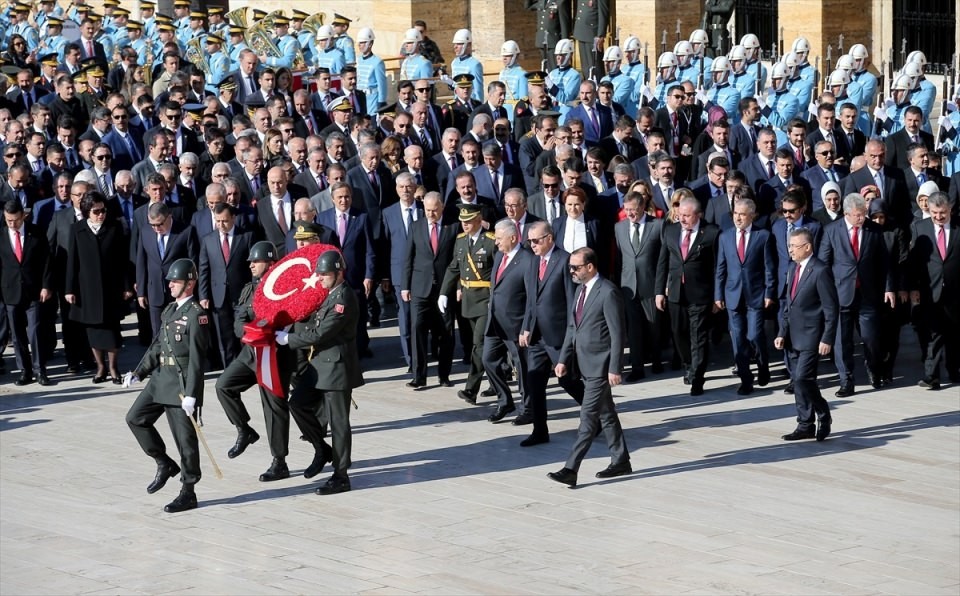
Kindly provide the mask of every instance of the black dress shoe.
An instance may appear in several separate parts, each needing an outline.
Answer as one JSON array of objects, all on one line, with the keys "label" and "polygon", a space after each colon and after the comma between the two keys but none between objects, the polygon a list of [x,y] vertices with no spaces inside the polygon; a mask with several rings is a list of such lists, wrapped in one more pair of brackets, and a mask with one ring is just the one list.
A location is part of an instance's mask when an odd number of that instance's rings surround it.
[{"label": "black dress shoe", "polygon": [[425,380],[419,379],[415,379],[406,383],[406,387],[417,389],[425,386],[426,384]]},{"label": "black dress shoe", "polygon": [[565,467],[556,472],[551,472],[547,474],[547,477],[559,483],[564,484],[572,488],[576,486],[577,482],[577,473]]},{"label": "black dress shoe", "polygon": [[750,395],[754,390],[754,386],[747,384],[741,384],[738,388],[736,392],[739,395],[743,396]]},{"label": "black dress shoe", "polygon": [[67,374],[74,375],[78,374],[80,373],[80,369],[79,365],[75,364],[68,364],[67,368],[66,369]]},{"label": "black dress shoe", "polygon": [[283,458],[274,458],[269,469],[259,476],[259,482],[269,482],[289,478],[290,474],[288,466]]},{"label": "black dress shoe", "polygon": [[881,389],[883,385],[882,377],[878,374],[869,374],[871,386],[875,389]]},{"label": "black dress shoe", "polygon": [[698,396],[703,395],[704,391],[703,383],[695,383],[691,386],[690,393],[691,396]]},{"label": "black dress shoe", "polygon": [[121,375],[115,375],[111,377],[112,379],[112,383],[116,385],[122,385],[123,380]]},{"label": "black dress shoe", "polygon": [[855,393],[854,386],[841,386],[841,388],[835,392],[835,396],[840,398],[853,396]]},{"label": "black dress shoe", "polygon": [[32,383],[33,379],[32,375],[24,373],[15,381],[15,385],[20,386],[24,386]]},{"label": "black dress shoe", "polygon": [[757,376],[757,385],[761,387],[765,387],[769,383],[770,377],[770,372],[768,367],[764,366],[759,368]]},{"label": "black dress shoe", "polygon": [[96,384],[100,384],[104,383],[108,381],[110,377],[105,373],[101,375],[100,374],[93,376],[92,383]]},{"label": "black dress shoe", "polygon": [[794,384],[793,382],[789,382],[785,387],[783,391],[784,391],[785,394],[794,394]]},{"label": "black dress shoe", "polygon": [[783,441],[794,441],[807,439],[811,439],[815,438],[815,434],[813,430],[807,431],[803,431],[798,429],[790,433],[782,436]]},{"label": "black dress shoe", "polygon": [[169,478],[173,477],[180,473],[180,467],[172,460],[167,457],[166,461],[159,461],[155,478],[147,487],[147,493],[152,494],[158,491],[164,487]]},{"label": "black dress shoe", "polygon": [[197,508],[197,500],[196,495],[192,488],[188,488],[184,487],[175,499],[170,503],[164,507],[164,511],[168,513],[175,513],[190,510]]},{"label": "black dress shoe", "polygon": [[38,375],[37,380],[38,384],[42,386],[48,386],[53,385],[53,382],[49,379],[47,375],[43,373]]},{"label": "black dress shoe", "polygon": [[332,460],[332,452],[328,445],[324,445],[320,450],[316,451],[313,459],[310,465],[304,470],[303,475],[304,477],[309,479],[314,477],[321,473],[326,464]]},{"label": "black dress shoe", "polygon": [[317,495],[329,495],[347,492],[351,490],[350,482],[348,477],[333,475],[328,479],[326,483],[315,491]]},{"label": "black dress shoe", "polygon": [[654,363],[651,368],[651,372],[654,374],[662,374],[664,370],[662,363],[657,362],[659,363]]},{"label": "black dress shoe", "polygon": [[442,377],[440,378],[439,379],[439,386],[447,388],[451,388],[455,385],[448,379],[450,378]]},{"label": "black dress shoe", "polygon": [[831,419],[821,419],[818,427],[816,433],[816,441],[820,442],[825,440],[831,433]]},{"label": "black dress shoe", "polygon": [[457,392],[457,396],[461,399],[472,405],[477,405],[476,397],[471,391],[465,390],[461,390]]},{"label": "black dress shoe", "polygon": [[941,387],[940,381],[928,378],[925,378],[918,382],[918,386],[925,389],[932,390],[939,390]]},{"label": "black dress shoe", "polygon": [[381,324],[379,319],[372,319],[368,322],[369,328],[380,328]]},{"label": "black dress shoe", "polygon": [[550,439],[548,434],[538,434],[534,433],[522,441],[521,440],[520,447],[526,447],[533,446],[541,444],[548,443]]},{"label": "black dress shoe", "polygon": [[645,378],[645,374],[641,371],[632,371],[626,376],[625,381],[630,383],[637,382]]},{"label": "black dress shoe", "polygon": [[510,404],[506,406],[501,406],[496,409],[494,413],[489,416],[488,419],[491,423],[496,423],[502,420],[506,415],[515,411],[516,409],[513,404]]},{"label": "black dress shoe", "polygon": [[610,464],[607,468],[596,473],[596,478],[610,478],[624,475],[632,473],[632,468],[629,462],[614,465]]},{"label": "black dress shoe", "polygon": [[688,386],[692,384],[692,379],[691,381],[690,377],[685,375],[683,378],[683,384]]},{"label": "black dress shoe", "polygon": [[532,424],[533,420],[532,416],[525,414],[521,414],[514,419],[511,424],[515,426],[522,426]]},{"label": "black dress shoe", "polygon": [[228,457],[232,459],[237,457],[243,453],[249,445],[256,443],[260,437],[258,433],[253,429],[248,426],[239,430],[235,444],[228,452]]},{"label": "black dress shoe", "polygon": [[488,387],[488,388],[482,391],[480,395],[484,397],[492,397],[497,395],[497,393],[495,389],[491,387]]}]

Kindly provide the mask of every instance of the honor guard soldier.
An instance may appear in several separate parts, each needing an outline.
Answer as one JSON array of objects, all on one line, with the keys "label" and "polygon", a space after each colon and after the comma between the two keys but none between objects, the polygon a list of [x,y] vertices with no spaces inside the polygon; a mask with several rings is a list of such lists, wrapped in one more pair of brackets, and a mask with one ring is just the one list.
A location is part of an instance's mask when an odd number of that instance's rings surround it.
[{"label": "honor guard soldier", "polygon": [[[941,151],[943,155],[942,162],[942,167],[943,173],[947,178],[951,178],[955,173],[960,172],[960,111],[955,111],[948,113],[948,119],[951,126],[943,126],[941,129],[940,141],[942,142]],[[960,85],[956,85],[953,90],[952,101],[956,103],[960,103]]]},{"label": "honor guard soldier", "polygon": [[565,119],[566,115],[572,108],[571,103],[578,98],[580,86],[583,80],[580,72],[572,68],[572,60],[574,48],[573,40],[561,39],[556,45],[554,50],[556,67],[549,75],[548,79],[545,83],[545,87],[556,103],[561,116],[561,120]]},{"label": "honor guard soldier", "polygon": [[[731,74],[729,60],[724,56],[719,56],[712,61],[709,72],[712,80],[712,86],[707,92],[708,106],[715,105],[722,107],[726,112],[728,122],[736,122],[738,118],[738,107],[741,97],[739,90],[730,84],[729,79]],[[708,110],[704,109],[704,119]]]},{"label": "honor guard soldier", "polygon": [[62,35],[63,20],[58,17],[49,17],[47,20],[47,35],[44,41],[48,50],[57,54],[59,62],[63,62],[64,57],[63,55],[67,42],[66,38]]},{"label": "honor guard soldier", "polygon": [[677,73],[679,66],[679,62],[678,58],[674,52],[664,52],[659,56],[657,66],[658,74],[654,91],[654,98],[650,106],[653,110],[666,105],[666,94],[668,89],[679,83],[677,77]]},{"label": "honor guard soldier", "polygon": [[536,10],[537,33],[535,39],[535,43],[541,54],[541,61],[547,70],[552,70],[556,65],[551,49],[555,47],[556,43],[561,39],[570,38],[571,13],[569,0],[526,0],[526,6],[528,10]]},{"label": "honor guard soldier", "polygon": [[518,101],[527,96],[527,86],[526,71],[517,62],[520,51],[518,44],[512,40],[508,40],[501,46],[501,59],[504,67],[499,74],[499,79],[506,86],[506,96],[505,103],[509,120],[513,125],[513,111]]},{"label": "honor guard soldier", "polygon": [[239,63],[240,53],[244,50],[249,48],[245,41],[245,30],[241,27],[231,25],[228,30],[229,36],[229,41],[228,45],[229,51],[229,56],[231,63],[231,72],[239,71]]},{"label": "honor guard soldier", "polygon": [[316,39],[316,50],[315,63],[318,68],[325,68],[333,75],[339,75],[345,65],[343,53],[339,49],[335,47],[335,36],[332,26],[328,25],[324,25],[318,28]]},{"label": "honor guard soldier", "polygon": [[870,111],[875,104],[878,81],[876,77],[868,71],[869,61],[869,54],[864,44],[856,44],[850,48],[849,53],[854,63],[854,69],[851,75],[851,80],[856,81],[861,87],[861,98],[860,113],[857,126],[868,138],[872,133],[872,122],[870,116]]},{"label": "honor guard soldier", "polygon": [[[104,54],[108,60],[112,60],[116,49],[116,44],[112,36],[102,28],[102,17],[94,13],[90,13],[89,18],[93,21],[95,28],[94,40],[99,42],[103,46]],[[105,68],[107,68],[106,62],[100,64]]]},{"label": "honor guard soldier", "polygon": [[291,34],[297,39],[307,64],[313,64],[317,55],[315,34],[309,30],[303,28],[303,23],[310,16],[305,12],[298,9],[293,9],[290,19]]},{"label": "honor guard soldier", "polygon": [[[297,323],[289,334],[282,331],[276,332],[277,344],[307,351],[309,363],[301,369],[290,399],[291,412],[307,439],[316,449],[315,459],[303,473],[308,479],[320,473],[327,461],[332,461],[335,473],[315,492],[325,495],[348,492],[351,488],[347,472],[351,465],[352,435],[349,417],[353,389],[365,384],[360,367],[356,340],[357,322],[360,316],[359,304],[356,294],[345,281],[344,272],[346,265],[341,252],[329,249],[318,257],[314,276],[329,293],[317,311],[304,322]],[[327,421],[332,435],[332,449],[324,440]]]},{"label": "honor guard soldier", "polygon": [[206,37],[206,50],[209,56],[208,62],[209,66],[209,72],[205,73],[205,89],[214,95],[218,95],[219,91],[218,87],[220,82],[230,74],[230,60],[222,51],[222,46],[226,41],[218,35],[211,33]]},{"label": "honor guard soldier", "polygon": [[732,47],[728,55],[731,72],[729,79],[731,85],[737,89],[742,99],[752,97],[756,94],[756,69],[751,70],[747,68],[746,52],[743,46],[737,45]]},{"label": "honor guard soldier", "polygon": [[426,79],[433,77],[433,67],[432,63],[420,54],[420,44],[422,41],[422,35],[418,29],[412,27],[406,31],[402,44],[402,53],[406,56],[401,65],[399,80],[414,81],[420,79]]},{"label": "honor guard soldier", "polygon": [[937,94],[936,86],[925,78],[925,69],[927,62],[925,55],[920,51],[912,51],[907,58],[907,62],[902,71],[913,79],[914,85],[909,95],[911,104],[920,108],[923,113],[923,124],[922,129],[927,132],[932,132],[929,118],[932,113]]},{"label": "honor guard soldier", "polygon": [[280,51],[281,57],[271,57],[261,56],[259,61],[267,66],[275,69],[284,68],[292,69],[293,68],[296,55],[300,48],[298,41],[289,33],[289,19],[281,15],[275,18],[273,23],[276,39],[275,43]]},{"label": "honor guard soldier", "polygon": [[799,61],[796,55],[792,52],[788,52],[781,61],[786,66],[787,82],[787,86],[788,92],[797,98],[799,107],[798,116],[805,121],[808,119],[808,109],[813,95],[814,87],[813,82],[803,78],[798,72]]},{"label": "honor guard soldier", "polygon": [[752,72],[755,79],[759,68],[759,79],[761,91],[765,87],[768,74],[767,68],[761,62],[762,53],[758,37],[754,34],[750,33],[741,37],[740,44],[744,49],[746,61],[746,70]]},{"label": "honor guard soldier", "polygon": [[640,41],[637,37],[630,35],[623,44],[623,50],[624,58],[627,63],[622,69],[624,73],[634,81],[633,93],[629,102],[635,104],[634,109],[636,111],[636,105],[639,105],[643,87],[646,83],[646,68],[640,55],[641,47]]},{"label": "honor guard soldier", "polygon": [[208,19],[208,33],[215,34],[222,38],[226,37],[229,25],[224,18],[224,8],[221,6],[212,6],[207,9]]},{"label": "honor guard soldier", "polygon": [[334,17],[331,23],[335,36],[335,46],[343,53],[346,64],[356,64],[356,58],[354,41],[347,33],[352,20],[335,12]]},{"label": "honor guard soldier", "polygon": [[190,0],[174,0],[173,4],[174,16],[174,21],[171,23],[177,28],[178,38],[182,32],[189,28],[189,17],[191,5]]},{"label": "honor guard soldier", "polygon": [[143,37],[144,33],[143,28],[143,24],[138,21],[127,21],[126,30],[128,38],[128,46],[134,49],[137,53],[137,64],[141,66],[145,65],[147,60],[147,55],[148,43]]},{"label": "honor guard soldier", "polygon": [[8,34],[19,34],[26,40],[27,46],[27,50],[31,52],[37,49],[39,42],[39,37],[37,29],[28,21],[31,10],[31,5],[18,2],[14,6],[14,14],[17,22],[8,29]]},{"label": "honor guard soldier", "polygon": [[121,7],[119,0],[103,0],[103,17],[102,22],[103,30],[112,34],[116,29],[116,21],[118,16],[122,15],[125,10],[129,16],[129,11]]},{"label": "honor guard soldier", "polygon": [[[228,366],[216,381],[216,393],[228,419],[239,430],[235,444],[228,452],[228,457],[232,459],[242,454],[250,444],[257,442],[261,436],[249,425],[250,416],[241,399],[241,393],[257,384],[257,364],[255,350],[252,346],[244,344],[239,355]],[[259,477],[261,483],[288,478],[290,473],[285,459],[288,454],[290,416],[287,395],[294,363],[289,349],[281,347],[277,352],[277,360],[282,397],[278,397],[263,387],[259,387],[266,430],[273,460],[269,469]],[[276,248],[269,241],[260,241],[252,246],[247,258],[253,278],[243,289],[235,309],[234,331],[237,337],[243,338],[245,324],[257,321],[253,309],[253,298],[258,285],[267,271],[278,259]]]},{"label": "honor guard soldier", "polygon": [[843,55],[837,60],[836,69],[825,78],[824,85],[824,90],[833,92],[835,97],[834,104],[839,107],[846,103],[850,103],[859,108],[862,104],[862,99],[863,89],[857,82],[852,80],[851,75],[854,63],[852,58],[848,55]]},{"label": "honor guard soldier", "polygon": [[204,26],[206,15],[206,11],[191,11],[189,17],[189,24],[187,28],[179,30],[178,38],[184,46],[192,39],[198,38],[202,41],[206,36],[207,32]]},{"label": "honor guard soldier", "polygon": [[466,134],[466,127],[472,112],[479,106],[480,102],[473,99],[471,95],[475,82],[472,74],[462,73],[454,77],[454,98],[445,103],[441,108],[442,124],[443,129],[452,127],[458,129],[462,135]]},{"label": "honor guard soldier", "polygon": [[804,37],[798,37],[792,44],[791,51],[795,54],[797,61],[795,75],[800,77],[809,83],[812,87],[816,85],[819,75],[815,68],[809,62],[809,55],[811,48],[809,41]]},{"label": "honor guard soldier", "polygon": [[158,66],[162,65],[164,60],[164,53],[163,49],[164,45],[168,41],[176,41],[175,34],[175,29],[172,24],[161,22],[155,25],[158,39],[154,44],[153,54],[154,58],[153,70],[156,71]]},{"label": "honor guard soldier", "polygon": [[597,56],[601,49],[607,29],[610,13],[610,0],[577,0],[573,31],[573,37],[578,43],[581,68],[584,78],[590,78],[593,74],[595,82],[602,76],[602,72],[590,73],[595,67],[602,71],[602,66],[596,64]]},{"label": "honor guard soldier", "polygon": [[139,2],[140,20],[144,26],[145,33],[148,38],[152,38],[155,33],[156,19],[155,13],[156,3],[154,0],[142,0]]},{"label": "honor guard soldier", "polygon": [[784,130],[787,123],[798,115],[800,109],[797,97],[788,92],[787,83],[788,76],[786,64],[779,62],[773,66],[771,73],[771,91],[765,99],[761,97],[757,99],[761,106],[761,126],[773,128],[777,136],[777,146],[781,146],[788,141]]},{"label": "honor guard soldier", "polygon": [[483,66],[472,54],[472,35],[468,29],[459,29],[453,36],[453,45],[455,57],[451,63],[451,75],[455,81],[457,76],[466,73],[472,75],[472,88],[470,96],[479,103],[483,101],[484,94],[483,81]]},{"label": "honor guard soldier", "polygon": [[493,234],[482,229],[481,208],[478,204],[462,204],[459,209],[459,217],[464,231],[457,236],[454,245],[454,256],[441,284],[438,306],[443,314],[449,306],[449,299],[456,291],[460,296],[460,307],[462,319],[468,322],[472,339],[472,348],[470,356],[470,367],[464,390],[458,391],[458,397],[475,406],[483,374],[482,354],[490,291],[494,255],[497,250]]},{"label": "honor guard soldier", "polygon": [[698,68],[695,69],[693,65],[693,53],[692,44],[688,41],[682,40],[675,45],[674,52],[679,62],[677,72],[677,76],[680,82],[690,81],[696,87],[700,73]]},{"label": "honor guard soldier", "polygon": [[[45,29],[47,21],[50,17],[61,17],[63,10],[56,4],[55,0],[40,0],[38,9],[34,18],[41,38],[45,38],[47,34]],[[117,0],[107,0],[112,2]]]},{"label": "honor guard soldier", "polygon": [[691,64],[698,76],[701,71],[701,60],[703,63],[704,82],[705,88],[709,88],[711,83],[707,73],[711,73],[712,58],[706,55],[706,49],[709,45],[709,37],[706,31],[702,29],[695,29],[691,34],[689,40],[691,44],[692,53]]},{"label": "honor guard soldier", "polygon": [[381,108],[386,106],[389,91],[386,78],[385,64],[381,58],[372,53],[375,38],[375,34],[371,28],[365,27],[358,32],[357,42],[360,53],[357,60],[357,89],[366,94],[366,103],[369,116],[375,116]]},{"label": "honor guard soldier", "polygon": [[[160,331],[136,368],[124,376],[123,387],[129,387],[138,383],[142,378],[151,377],[128,412],[126,421],[143,451],[157,461],[157,474],[146,490],[150,495],[163,488],[168,479],[180,473],[182,486],[180,494],[163,509],[169,513],[197,508],[194,486],[201,478],[197,433],[190,419],[202,405],[204,376],[209,335],[209,318],[194,297],[198,276],[196,265],[190,259],[179,259],[171,265],[166,277],[174,300],[162,311]],[[164,442],[154,424],[165,413],[180,454],[180,466],[167,455]]]},{"label": "honor guard soldier", "polygon": [[880,124],[880,129],[875,132],[882,138],[884,138],[897,132],[904,127],[904,117],[906,109],[912,105],[909,99],[909,94],[913,84],[912,80],[909,75],[901,74],[894,81],[891,87],[891,99],[887,101],[884,111],[885,115]]},{"label": "honor guard soldier", "polygon": [[634,91],[635,81],[620,70],[624,54],[619,46],[612,46],[606,49],[603,58],[604,67],[606,74],[600,82],[607,81],[613,85],[613,92],[612,101],[624,107],[625,112],[635,119],[638,106],[636,101],[631,101]]},{"label": "honor guard soldier", "polygon": [[110,28],[106,28],[106,18],[104,21],[104,30],[110,35],[115,46],[120,49],[129,45],[128,27],[129,17],[129,10],[122,8],[117,8],[114,12],[114,19]]}]

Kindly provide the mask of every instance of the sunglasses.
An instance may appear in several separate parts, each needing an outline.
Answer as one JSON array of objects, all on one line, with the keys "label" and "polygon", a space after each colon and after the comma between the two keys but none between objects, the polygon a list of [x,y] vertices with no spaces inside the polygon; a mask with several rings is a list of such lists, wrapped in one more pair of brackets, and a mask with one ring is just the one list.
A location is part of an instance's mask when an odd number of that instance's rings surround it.
[{"label": "sunglasses", "polygon": [[781,212],[785,214],[792,214],[796,213],[800,211],[800,208],[791,208],[793,209],[787,208],[783,208],[782,207]]},{"label": "sunglasses", "polygon": [[415,90],[418,92],[429,92],[431,88],[427,87],[425,88],[416,88]]},{"label": "sunglasses", "polygon": [[105,155],[100,155],[94,156],[96,160],[100,161],[110,159],[112,159],[112,157],[113,156],[104,154]]},{"label": "sunglasses", "polygon": [[559,183],[547,184],[549,183],[542,183],[542,187],[547,188],[555,188],[559,187]]},{"label": "sunglasses", "polygon": [[834,155],[834,152],[832,151],[825,151],[821,152],[818,152],[818,155],[825,156],[830,156]]},{"label": "sunglasses", "polygon": [[534,245],[539,245],[543,240],[549,236],[549,234],[546,234],[542,236],[537,238],[529,238],[529,242]]},{"label": "sunglasses", "polygon": [[90,210],[90,214],[95,215],[102,215],[106,213],[106,209],[104,208],[98,208],[96,209],[92,209]]},{"label": "sunglasses", "polygon": [[11,158],[17,158],[22,157],[23,154],[18,152],[19,153],[15,153],[5,154],[4,157]]},{"label": "sunglasses", "polygon": [[585,267],[585,264],[578,265],[570,264],[568,268],[571,272],[572,271],[576,272]]}]

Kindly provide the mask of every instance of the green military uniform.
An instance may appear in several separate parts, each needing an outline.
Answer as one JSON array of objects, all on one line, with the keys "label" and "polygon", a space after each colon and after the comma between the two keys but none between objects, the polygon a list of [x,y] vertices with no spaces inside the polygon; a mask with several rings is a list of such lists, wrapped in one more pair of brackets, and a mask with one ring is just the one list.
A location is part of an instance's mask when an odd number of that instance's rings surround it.
[{"label": "green military uniform", "polygon": [[465,102],[458,98],[455,98],[448,101],[441,107],[442,121],[442,129],[453,127],[460,131],[461,135],[466,134],[468,122],[471,114],[481,103],[469,97]]},{"label": "green military uniform", "polygon": [[181,396],[196,398],[198,411],[202,404],[204,375],[206,368],[206,356],[209,340],[209,317],[191,295],[181,303],[175,302],[168,304],[161,314],[161,329],[133,374],[138,378],[151,377],[126,415],[126,421],[144,452],[159,461],[168,460],[164,442],[153,424],[165,413],[181,457],[181,483],[191,487],[198,482],[201,476],[197,435],[192,424],[181,406]]},{"label": "green military uniform", "polygon": [[483,372],[482,356],[483,336],[486,325],[494,255],[497,249],[494,240],[494,234],[480,230],[475,240],[464,233],[458,235],[454,244],[454,256],[445,274],[440,290],[441,295],[452,296],[458,285],[461,291],[460,307],[462,318],[466,320],[470,328],[472,343],[470,369],[464,390],[474,396],[478,394]]}]

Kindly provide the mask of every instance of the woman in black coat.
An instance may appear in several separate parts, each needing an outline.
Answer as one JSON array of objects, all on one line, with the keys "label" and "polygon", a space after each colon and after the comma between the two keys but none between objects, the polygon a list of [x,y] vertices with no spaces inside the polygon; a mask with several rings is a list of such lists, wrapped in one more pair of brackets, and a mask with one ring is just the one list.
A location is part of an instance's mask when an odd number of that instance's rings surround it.
[{"label": "woman in black coat", "polygon": [[[122,379],[117,366],[117,353],[121,343],[120,322],[127,309],[126,301],[132,297],[132,289],[126,274],[128,269],[128,242],[120,223],[108,216],[106,198],[100,192],[88,192],[81,201],[80,206],[84,219],[74,224],[68,246],[65,299],[74,306],[70,312],[71,318],[85,326],[92,352],[97,364],[97,373],[92,382],[102,383],[112,378],[114,384],[120,384]],[[103,362],[105,352],[108,363]]]}]

